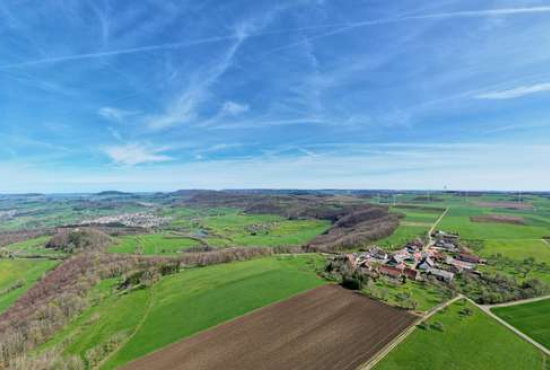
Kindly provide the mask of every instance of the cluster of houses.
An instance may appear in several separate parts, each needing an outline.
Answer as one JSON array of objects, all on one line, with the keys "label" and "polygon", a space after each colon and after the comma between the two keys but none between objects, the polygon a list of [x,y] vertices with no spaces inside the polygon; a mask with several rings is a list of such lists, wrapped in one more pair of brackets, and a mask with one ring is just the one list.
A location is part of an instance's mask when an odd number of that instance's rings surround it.
[{"label": "cluster of houses", "polygon": [[477,266],[484,262],[477,256],[466,252],[459,247],[459,235],[436,231],[432,236],[436,241],[425,246],[422,241],[417,240],[408,244],[403,248],[395,252],[389,253],[380,248],[374,246],[363,252],[345,254],[337,258],[343,259],[351,269],[363,275],[374,276],[384,276],[394,280],[403,282],[407,280],[424,281],[429,275],[443,282],[452,282],[457,274],[465,272],[477,273]]},{"label": "cluster of houses", "polygon": [[85,220],[78,223],[80,225],[123,225],[127,227],[152,228],[161,226],[171,221],[171,217],[161,217],[151,213],[145,212],[141,212],[137,213],[127,213],[104,216],[90,220]]}]

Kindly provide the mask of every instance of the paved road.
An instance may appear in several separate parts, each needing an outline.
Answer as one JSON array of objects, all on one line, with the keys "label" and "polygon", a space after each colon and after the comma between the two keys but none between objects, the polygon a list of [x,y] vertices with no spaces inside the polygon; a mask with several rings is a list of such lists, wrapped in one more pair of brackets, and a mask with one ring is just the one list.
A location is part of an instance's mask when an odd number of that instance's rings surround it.
[{"label": "paved road", "polygon": [[414,322],[402,333],[389,343],[381,350],[376,354],[366,363],[361,365],[357,370],[368,370],[372,369],[390,352],[408,337],[416,328],[416,326],[424,322],[438,312],[464,297],[460,294],[450,300],[443,303],[433,308]]},{"label": "paved road", "polygon": [[541,344],[537,342],[508,323],[493,313],[489,310],[494,306],[488,306],[480,305],[470,299],[466,297],[466,299],[484,312],[488,315],[523,339],[535,346],[544,353],[550,357],[550,350]]}]

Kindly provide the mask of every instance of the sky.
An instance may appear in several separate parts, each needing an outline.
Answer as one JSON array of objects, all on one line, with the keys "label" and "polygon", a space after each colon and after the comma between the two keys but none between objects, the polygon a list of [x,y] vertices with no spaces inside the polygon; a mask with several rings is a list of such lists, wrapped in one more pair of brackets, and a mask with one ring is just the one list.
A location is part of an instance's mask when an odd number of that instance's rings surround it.
[{"label": "sky", "polygon": [[117,1],[113,0],[1,0],[0,5],[0,192],[90,192],[112,189],[128,191],[168,191],[190,188],[296,188],[510,190],[550,190],[550,1],[464,0],[258,0],[254,1],[184,0]]}]

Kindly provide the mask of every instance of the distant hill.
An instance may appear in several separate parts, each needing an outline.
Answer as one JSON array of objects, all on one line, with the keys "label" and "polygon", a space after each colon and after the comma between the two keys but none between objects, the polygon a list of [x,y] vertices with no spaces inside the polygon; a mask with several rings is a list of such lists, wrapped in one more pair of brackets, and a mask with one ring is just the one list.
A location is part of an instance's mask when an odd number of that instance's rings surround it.
[{"label": "distant hill", "polygon": [[132,193],[123,192],[121,191],[110,190],[108,191],[103,191],[96,194],[96,195],[101,196],[128,196],[135,195]]}]

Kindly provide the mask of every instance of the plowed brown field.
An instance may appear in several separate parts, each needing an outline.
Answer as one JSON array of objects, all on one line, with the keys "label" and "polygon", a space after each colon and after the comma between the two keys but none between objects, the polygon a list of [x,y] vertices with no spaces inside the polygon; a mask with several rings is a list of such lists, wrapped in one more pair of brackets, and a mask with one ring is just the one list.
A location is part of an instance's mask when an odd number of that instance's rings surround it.
[{"label": "plowed brown field", "polygon": [[334,285],[321,287],[267,307],[194,336],[128,364],[122,369],[151,370],[173,370],[177,369],[196,370],[330,370],[350,370],[365,362],[412,323],[416,319],[403,311],[390,307]]}]

